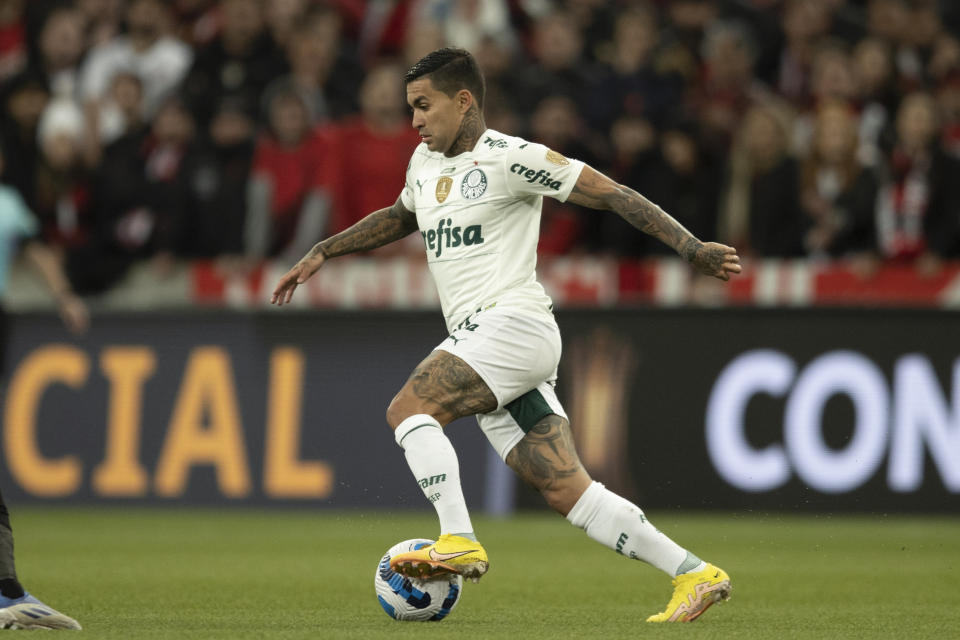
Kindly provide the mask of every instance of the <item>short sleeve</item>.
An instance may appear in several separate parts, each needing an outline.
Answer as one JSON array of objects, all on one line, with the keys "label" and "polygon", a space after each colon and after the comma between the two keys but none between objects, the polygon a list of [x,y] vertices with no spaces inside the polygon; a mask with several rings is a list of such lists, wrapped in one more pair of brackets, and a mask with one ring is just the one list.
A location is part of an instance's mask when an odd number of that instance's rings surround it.
[{"label": "short sleeve", "polygon": [[569,159],[541,144],[524,141],[520,141],[519,145],[510,147],[505,155],[506,185],[511,194],[518,196],[533,195],[548,196],[562,202],[567,200],[585,164],[579,160]]},{"label": "short sleeve", "polygon": [[411,173],[411,169],[413,165],[413,161],[412,159],[408,165],[405,177],[405,184],[400,196],[401,202],[408,211],[415,213],[416,211],[416,207],[414,197],[414,193],[411,182],[412,178]]}]

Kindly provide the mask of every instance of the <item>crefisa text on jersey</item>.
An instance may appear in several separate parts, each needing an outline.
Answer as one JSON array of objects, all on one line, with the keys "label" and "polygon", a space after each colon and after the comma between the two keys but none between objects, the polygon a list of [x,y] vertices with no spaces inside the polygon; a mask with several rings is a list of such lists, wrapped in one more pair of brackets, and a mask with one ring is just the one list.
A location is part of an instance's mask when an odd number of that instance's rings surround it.
[{"label": "crefisa text on jersey", "polygon": [[484,239],[482,235],[482,225],[470,225],[464,229],[459,226],[452,226],[452,218],[440,219],[437,230],[432,229],[425,231],[421,231],[425,244],[430,251],[435,251],[435,257],[440,257],[444,247],[453,248],[463,245],[467,246],[484,243]]},{"label": "crefisa text on jersey", "polygon": [[535,171],[522,165],[515,163],[510,167],[510,171],[523,177],[527,182],[532,184],[537,182],[554,190],[559,191],[563,183],[558,180],[550,180],[551,172],[540,169]]}]

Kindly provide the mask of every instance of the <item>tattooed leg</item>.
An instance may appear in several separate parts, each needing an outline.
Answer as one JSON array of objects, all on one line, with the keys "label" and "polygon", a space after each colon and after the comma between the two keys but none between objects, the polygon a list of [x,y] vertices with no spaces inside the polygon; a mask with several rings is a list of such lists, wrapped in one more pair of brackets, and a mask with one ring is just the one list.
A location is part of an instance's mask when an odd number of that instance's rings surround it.
[{"label": "tattooed leg", "polygon": [[[438,350],[431,353],[415,370],[391,403],[387,411],[387,421],[394,430],[394,437],[398,445],[404,449],[404,455],[414,477],[427,499],[436,509],[440,523],[441,534],[450,534],[476,541],[460,482],[459,463],[455,451],[442,427],[457,418],[478,413],[488,412],[496,408],[497,402],[493,394],[477,373],[461,359],[445,351]],[[487,560],[481,548],[482,558],[470,556],[471,562],[482,563],[471,569],[479,571],[476,578],[486,570]]]},{"label": "tattooed leg", "polygon": [[394,429],[409,415],[426,414],[434,417],[442,426],[458,418],[493,411],[497,406],[497,400],[487,385],[473,369],[460,358],[446,351],[436,350],[420,363],[391,403],[387,411],[387,421]]},{"label": "tattooed leg", "polygon": [[507,455],[506,462],[524,481],[541,492],[549,505],[563,515],[567,514],[592,481],[578,458],[568,421],[560,416],[552,414],[540,420]]}]

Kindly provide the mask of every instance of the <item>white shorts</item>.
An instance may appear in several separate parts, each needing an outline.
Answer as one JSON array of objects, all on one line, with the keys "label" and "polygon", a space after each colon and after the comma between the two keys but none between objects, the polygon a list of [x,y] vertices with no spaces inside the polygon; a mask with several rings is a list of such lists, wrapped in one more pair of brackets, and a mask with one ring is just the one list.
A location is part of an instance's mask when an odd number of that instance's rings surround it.
[{"label": "white shorts", "polygon": [[491,307],[471,315],[458,326],[451,335],[436,347],[462,359],[483,379],[496,398],[498,405],[495,411],[477,416],[480,427],[498,454],[504,459],[511,450],[538,421],[551,413],[567,418],[554,390],[561,351],[560,332],[552,315],[519,312],[505,308]]}]

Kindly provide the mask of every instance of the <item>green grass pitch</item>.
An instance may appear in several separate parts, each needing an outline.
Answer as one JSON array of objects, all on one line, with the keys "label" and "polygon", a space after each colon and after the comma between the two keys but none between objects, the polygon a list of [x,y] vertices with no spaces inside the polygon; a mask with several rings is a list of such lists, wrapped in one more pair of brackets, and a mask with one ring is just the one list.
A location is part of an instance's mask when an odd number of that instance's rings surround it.
[{"label": "green grass pitch", "polygon": [[29,591],[83,623],[84,637],[101,638],[507,638],[513,640],[575,638],[959,638],[960,519],[899,516],[829,516],[651,513],[652,521],[679,542],[726,569],[733,577],[733,600],[713,608],[694,624],[658,626],[644,624],[645,617],[660,610],[670,595],[669,579],[650,567],[603,549],[558,516],[538,512],[503,520],[476,518],[474,523],[493,561],[491,571],[479,584],[466,584],[460,605],[440,623],[398,623],[387,617],[377,604],[373,589],[373,571],[382,552],[399,540],[436,534],[433,512],[397,513],[264,510],[38,508],[12,505],[20,577]]}]

